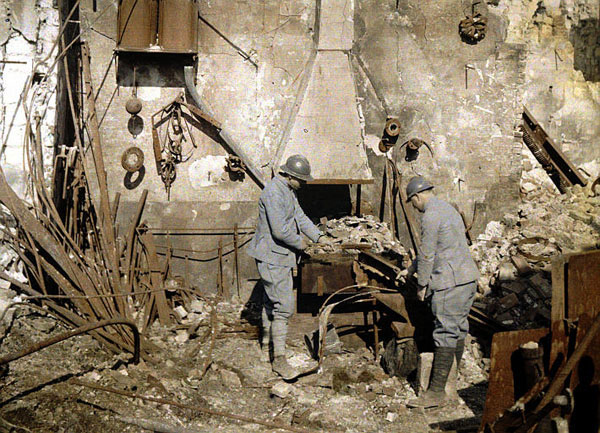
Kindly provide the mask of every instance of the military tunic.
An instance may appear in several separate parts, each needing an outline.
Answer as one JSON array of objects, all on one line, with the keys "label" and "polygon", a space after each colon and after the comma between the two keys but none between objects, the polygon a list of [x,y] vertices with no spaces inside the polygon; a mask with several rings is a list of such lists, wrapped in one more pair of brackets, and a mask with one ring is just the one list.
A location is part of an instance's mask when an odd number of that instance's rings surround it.
[{"label": "military tunic", "polygon": [[476,281],[479,276],[479,272],[468,247],[464,224],[460,215],[454,207],[434,196],[426,203],[421,223],[421,250],[417,258],[418,284],[427,287],[426,297],[431,297],[432,311],[435,317],[433,339],[436,347],[456,347],[457,340],[464,339],[468,331],[468,316],[477,287]]},{"label": "military tunic", "polygon": [[313,242],[317,242],[322,233],[310,220],[300,207],[295,191],[290,187],[285,179],[276,175],[265,187],[259,200],[259,212],[256,232],[249,246],[248,254],[256,260],[259,273],[265,289],[265,307],[270,317],[288,319],[293,313],[294,309],[292,269],[296,264],[296,253],[301,247],[301,232],[309,237]]}]

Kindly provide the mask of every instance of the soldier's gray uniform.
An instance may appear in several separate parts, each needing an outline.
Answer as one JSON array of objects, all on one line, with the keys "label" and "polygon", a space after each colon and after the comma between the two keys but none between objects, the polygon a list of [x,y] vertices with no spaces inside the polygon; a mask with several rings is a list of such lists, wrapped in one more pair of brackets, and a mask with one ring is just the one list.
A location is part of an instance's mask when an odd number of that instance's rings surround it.
[{"label": "soldier's gray uniform", "polygon": [[265,309],[271,320],[282,319],[286,320],[292,315],[294,308],[292,273],[292,269],[296,264],[296,251],[301,248],[301,233],[303,233],[315,243],[322,234],[305,214],[299,205],[295,191],[288,184],[286,180],[279,176],[275,176],[264,188],[259,201],[259,212],[256,232],[249,246],[248,254],[256,259],[258,270],[265,288]]},{"label": "soldier's gray uniform", "polygon": [[421,250],[417,258],[418,284],[427,287],[427,297],[431,296],[432,311],[435,317],[435,325],[433,335],[435,347],[456,347],[457,340],[465,339],[468,329],[468,316],[477,286],[476,281],[479,276],[477,267],[471,256],[466,239],[464,224],[460,215],[453,206],[433,196],[425,206],[421,224]]}]

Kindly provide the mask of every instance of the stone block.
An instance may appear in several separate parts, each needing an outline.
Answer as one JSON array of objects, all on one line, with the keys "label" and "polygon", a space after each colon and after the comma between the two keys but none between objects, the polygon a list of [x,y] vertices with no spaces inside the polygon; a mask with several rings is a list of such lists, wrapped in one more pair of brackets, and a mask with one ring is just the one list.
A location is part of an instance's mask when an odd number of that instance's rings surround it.
[{"label": "stone block", "polygon": [[232,371],[224,369],[219,370],[222,383],[229,389],[234,388],[241,388],[242,384],[238,374]]},{"label": "stone block", "polygon": [[[417,370],[418,385],[417,394],[419,395],[428,389],[434,354],[431,352],[424,352],[419,354],[419,358]],[[457,382],[458,374],[456,362],[454,361],[447,380],[445,391],[449,398],[454,399],[458,399],[457,388]]]},{"label": "stone block", "polygon": [[505,296],[499,300],[499,308],[501,311],[505,311],[510,309],[518,305],[519,304],[519,300],[517,296],[513,293],[508,294],[510,295]]}]

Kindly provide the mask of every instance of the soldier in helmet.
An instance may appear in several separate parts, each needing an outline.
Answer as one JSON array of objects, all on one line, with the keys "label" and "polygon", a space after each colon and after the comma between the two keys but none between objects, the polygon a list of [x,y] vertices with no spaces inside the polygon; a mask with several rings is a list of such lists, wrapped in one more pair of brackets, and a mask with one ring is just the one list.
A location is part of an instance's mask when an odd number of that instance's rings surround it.
[{"label": "soldier in helmet", "polygon": [[433,337],[435,349],[430,381],[427,391],[408,403],[408,407],[435,407],[443,405],[446,401],[445,386],[454,358],[458,367],[463,354],[464,341],[468,331],[468,315],[475,295],[479,273],[468,247],[463,220],[454,207],[435,196],[432,183],[419,176],[411,179],[406,187],[407,199],[422,214],[421,227],[421,246],[416,262],[418,286],[418,296],[422,301],[430,297],[432,311],[435,318]]},{"label": "soldier in helmet", "polygon": [[287,380],[294,378],[297,373],[287,362],[285,351],[288,321],[294,311],[292,270],[296,263],[296,254],[306,249],[307,244],[302,234],[306,235],[312,242],[318,242],[322,235],[320,231],[305,214],[298,203],[296,192],[307,181],[312,179],[309,161],[303,155],[291,155],[279,169],[279,173],[267,183],[259,199],[259,215],[255,234],[250,244],[248,254],[256,260],[259,273],[264,286],[264,304],[262,314],[262,352],[268,360],[270,339],[273,344],[273,353],[272,370]]}]

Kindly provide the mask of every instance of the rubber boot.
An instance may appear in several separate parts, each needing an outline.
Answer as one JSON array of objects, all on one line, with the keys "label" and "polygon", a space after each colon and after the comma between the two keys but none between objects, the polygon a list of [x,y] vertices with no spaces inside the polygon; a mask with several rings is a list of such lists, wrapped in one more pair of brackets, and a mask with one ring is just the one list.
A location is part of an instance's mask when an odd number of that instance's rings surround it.
[{"label": "rubber boot", "polygon": [[271,344],[271,336],[272,322],[269,317],[265,308],[262,308],[262,324],[261,347],[261,360],[264,362],[270,362],[271,358],[270,348]]},{"label": "rubber boot", "polygon": [[463,356],[464,350],[465,340],[463,339],[459,339],[461,340],[457,340],[457,345],[455,350],[455,354],[457,373]]},{"label": "rubber boot", "polygon": [[413,408],[430,408],[444,406],[447,402],[445,388],[449,373],[453,364],[455,356],[455,348],[445,347],[436,347],[430,377],[430,381],[428,389],[416,399],[410,400],[406,406]]}]

